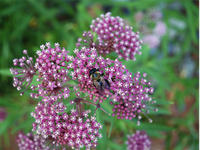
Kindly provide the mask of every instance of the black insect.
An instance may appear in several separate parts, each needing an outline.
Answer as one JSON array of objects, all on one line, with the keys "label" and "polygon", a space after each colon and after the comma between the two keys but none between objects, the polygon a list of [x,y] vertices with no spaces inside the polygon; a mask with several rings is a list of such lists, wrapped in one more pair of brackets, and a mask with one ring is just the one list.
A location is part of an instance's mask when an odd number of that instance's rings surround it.
[{"label": "black insect", "polygon": [[102,72],[102,75],[99,71],[99,69],[94,68],[90,70],[89,73],[90,78],[93,80],[93,84],[96,88],[100,95],[106,95],[104,94],[108,95],[110,91],[110,85],[107,79],[104,79],[103,76],[104,75]]}]

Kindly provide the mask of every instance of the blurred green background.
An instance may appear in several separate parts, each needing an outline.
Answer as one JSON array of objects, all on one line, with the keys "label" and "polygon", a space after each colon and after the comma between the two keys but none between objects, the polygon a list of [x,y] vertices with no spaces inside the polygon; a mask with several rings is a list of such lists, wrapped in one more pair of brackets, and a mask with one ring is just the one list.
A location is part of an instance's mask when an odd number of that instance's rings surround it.
[{"label": "blurred green background", "polygon": [[[100,3],[96,1],[83,0],[75,1],[59,0],[55,1],[39,0],[1,0],[0,3],[0,98],[0,106],[6,108],[8,116],[3,122],[0,122],[0,150],[13,150],[18,149],[14,139],[18,131],[22,131],[26,133],[31,131],[34,120],[30,115],[36,105],[38,100],[31,99],[29,96],[30,91],[27,91],[24,96],[20,97],[18,91],[12,87],[12,76],[9,71],[9,67],[13,67],[12,60],[15,58],[21,58],[23,49],[27,49],[29,56],[34,56],[40,45],[50,42],[52,45],[57,42],[72,53],[74,49],[77,39],[82,36],[83,31],[88,31],[91,21],[101,14],[110,11],[113,16],[119,16],[131,24],[134,24],[134,15],[139,11],[143,11],[152,8],[159,8],[163,14],[163,20],[167,27],[166,34],[161,38],[161,42],[158,48],[151,53],[152,50],[146,45],[142,45],[142,56],[136,56],[136,61],[123,62],[132,73],[139,71],[148,73],[148,81],[152,82],[152,85],[155,89],[153,96],[157,102],[158,112],[150,113],[149,117],[153,119],[153,123],[151,125],[144,116],[140,126],[125,120],[115,120],[113,126],[110,138],[108,136],[112,118],[104,113],[98,112],[100,122],[104,125],[103,134],[103,138],[99,140],[98,150],[122,150],[126,149],[125,143],[127,134],[131,134],[137,130],[145,130],[149,136],[152,142],[152,150],[196,150],[199,146],[199,2],[190,0],[146,0],[130,1],[108,0]],[[110,113],[112,108],[106,101],[102,107]],[[133,31],[140,31],[134,27]]]}]

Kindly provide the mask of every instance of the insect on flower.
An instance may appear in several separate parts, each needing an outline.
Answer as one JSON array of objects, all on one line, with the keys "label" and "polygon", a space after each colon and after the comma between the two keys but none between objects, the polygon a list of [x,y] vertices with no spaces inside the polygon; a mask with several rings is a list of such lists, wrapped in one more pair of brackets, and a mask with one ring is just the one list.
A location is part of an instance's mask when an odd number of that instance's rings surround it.
[{"label": "insect on flower", "polygon": [[99,72],[99,69],[94,68],[90,70],[89,73],[90,78],[93,80],[93,84],[96,88],[100,95],[104,95],[104,94],[108,95],[110,92],[110,84],[107,79],[104,79],[103,76],[104,74]]}]

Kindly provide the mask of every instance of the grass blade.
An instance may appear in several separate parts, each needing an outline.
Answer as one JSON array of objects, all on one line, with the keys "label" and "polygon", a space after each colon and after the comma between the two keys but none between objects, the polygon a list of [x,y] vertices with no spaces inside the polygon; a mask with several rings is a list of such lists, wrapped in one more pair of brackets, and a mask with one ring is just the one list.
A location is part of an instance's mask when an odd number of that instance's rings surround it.
[{"label": "grass blade", "polygon": [[110,138],[111,133],[114,123],[115,118],[113,116],[111,119],[111,124],[109,132],[108,138]]}]

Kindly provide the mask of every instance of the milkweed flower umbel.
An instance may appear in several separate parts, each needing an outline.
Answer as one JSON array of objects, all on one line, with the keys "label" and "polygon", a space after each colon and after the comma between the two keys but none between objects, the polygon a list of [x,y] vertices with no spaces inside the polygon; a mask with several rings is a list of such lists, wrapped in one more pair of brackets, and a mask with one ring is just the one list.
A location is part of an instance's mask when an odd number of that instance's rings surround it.
[{"label": "milkweed flower umbel", "polygon": [[80,43],[81,41],[87,45],[84,46],[89,47],[95,47],[98,53],[100,54],[104,54],[104,56],[114,51],[117,53],[119,59],[124,58],[122,59],[129,60],[136,60],[135,55],[137,54],[141,55],[141,51],[138,51],[141,49],[141,45],[139,45],[143,42],[139,39],[139,32],[136,32],[136,33],[132,31],[132,27],[128,26],[125,26],[124,23],[123,19],[118,16],[116,17],[111,16],[111,15],[110,11],[108,13],[100,15],[101,16],[92,21],[92,23],[90,27],[93,32],[97,34],[97,40],[95,43],[91,32],[84,32],[83,35],[84,38],[79,38],[77,43],[76,46],[81,46],[85,45]]},{"label": "milkweed flower umbel", "polygon": [[49,150],[49,147],[47,146],[46,145],[45,139],[37,135],[33,135],[33,133],[27,133],[27,135],[26,135],[23,133],[19,133],[17,137],[16,141],[20,150]]},{"label": "milkweed flower umbel", "polygon": [[[68,63],[71,58],[72,57],[67,54],[69,52],[64,49],[66,48],[60,48],[58,43],[55,43],[55,48],[50,48],[50,43],[46,43],[46,45],[40,45],[41,51],[39,50],[36,52],[38,56],[36,59],[35,67],[38,71],[39,72],[38,81],[42,82],[36,86],[38,87],[32,86],[31,88],[33,89],[38,88],[37,91],[39,92],[39,96],[46,96],[46,95],[50,96],[52,95],[60,98],[62,97],[67,98],[69,95],[69,89],[67,84],[66,86],[67,81],[69,81],[68,72],[69,72],[67,68]],[[34,98],[34,94],[32,92],[32,94]]]},{"label": "milkweed flower umbel", "polygon": [[[109,59],[109,58],[105,59],[101,56],[98,56],[95,48],[89,48],[83,47],[79,50],[80,49],[75,49],[74,52],[76,55],[71,64],[70,65],[73,70],[71,71],[72,79],[78,81],[78,86],[80,91],[89,93],[90,99],[94,101],[96,103],[98,99],[101,104],[107,97],[105,96],[111,96],[115,95],[115,96],[117,100],[117,95],[121,95],[128,88],[129,88],[131,80],[131,73],[127,70],[125,65],[124,65],[116,59],[115,61]],[[111,91],[105,94],[101,94],[94,85],[93,80],[90,76],[90,70],[95,69],[93,68],[99,69],[100,74],[103,74],[103,79],[108,81],[110,85],[110,89]]]},{"label": "milkweed flower umbel", "polygon": [[127,119],[132,120],[132,119],[137,117],[138,118],[137,125],[140,125],[140,119],[142,118],[141,114],[144,114],[148,119],[151,124],[152,120],[146,115],[148,114],[150,110],[155,111],[157,111],[157,108],[154,108],[149,105],[154,104],[157,102],[152,100],[152,96],[151,98],[148,93],[152,93],[151,94],[154,92],[154,88],[149,86],[151,86],[151,83],[146,81],[145,77],[148,75],[145,73],[143,73],[143,78],[141,78],[141,76],[140,72],[137,72],[133,78],[132,81],[132,86],[127,89],[118,99],[119,100],[113,99],[113,101],[109,103],[114,106],[112,110],[113,112],[112,116],[117,116],[118,119]]},{"label": "milkweed flower umbel", "polygon": [[38,102],[38,104],[35,108],[36,113],[34,112],[31,113],[31,117],[32,115],[35,119],[35,123],[33,123],[33,131],[37,131],[35,132],[40,135],[40,134],[45,138],[46,138],[50,135],[56,135],[56,133],[60,133],[60,127],[62,126],[57,126],[56,124],[60,119],[61,116],[58,115],[58,113],[64,113],[64,111],[66,108],[66,107],[62,102],[58,102],[52,99],[52,96],[49,100],[43,99],[43,102]]},{"label": "milkweed flower umbel", "polygon": [[[36,59],[36,63],[33,63],[33,58],[27,55],[27,57],[23,57],[19,59],[14,59],[13,62],[14,66],[20,65],[19,66],[23,69],[15,69],[11,68],[10,70],[12,74],[14,74],[13,80],[14,80],[13,86],[18,88],[16,90],[20,90],[24,88],[26,89],[19,94],[23,95],[25,90],[31,85],[32,86],[30,87],[33,91],[37,91],[37,93],[31,93],[30,96],[34,98],[38,98],[40,96],[44,97],[45,96],[50,96],[52,95],[60,99],[63,97],[65,98],[69,97],[69,85],[66,84],[70,79],[68,75],[68,69],[66,69],[68,65],[69,60],[73,59],[72,58],[65,49],[64,47],[62,50],[58,43],[55,43],[55,48],[50,48],[50,43],[46,43],[46,45],[42,45],[40,46],[41,50],[37,50],[36,54],[39,56]],[[37,77],[38,84],[36,85],[32,85],[31,84],[34,75],[38,76]],[[27,50],[24,50],[22,53],[27,54]]]},{"label": "milkweed flower umbel", "polygon": [[135,135],[134,133],[131,135],[127,135],[127,141],[125,142],[127,146],[127,150],[150,150],[151,145],[151,141],[150,140],[145,132],[146,131],[136,131]]},{"label": "milkweed flower umbel", "polygon": [[158,35],[154,34],[156,35],[152,34],[150,34],[145,36],[144,35],[143,41],[144,43],[149,45],[150,48],[155,48],[160,44],[160,40]]},{"label": "milkweed flower umbel", "polygon": [[18,64],[21,68],[22,69],[18,69],[14,68],[16,69],[11,68],[10,71],[14,76],[13,79],[14,83],[13,81],[13,86],[17,88],[17,90],[19,90],[23,89],[22,93],[21,91],[20,93],[21,97],[23,95],[25,90],[29,87],[33,79],[34,74],[35,75],[39,75],[35,72],[37,72],[37,70],[34,66],[33,58],[28,56],[27,54],[27,50],[23,50],[23,53],[27,55],[27,57],[23,56],[23,57],[19,59],[15,59],[13,60],[13,64],[14,66],[18,66]]},{"label": "milkweed flower umbel", "polygon": [[160,21],[158,23],[157,21],[155,28],[154,29],[154,33],[160,37],[164,35],[166,32],[166,24],[165,26],[164,22]]},{"label": "milkweed flower umbel", "polygon": [[36,122],[34,123],[33,124],[33,131],[36,131],[36,133],[43,136],[48,141],[53,145],[58,146],[67,144],[69,147],[70,145],[73,150],[74,148],[79,149],[85,146],[88,150],[89,149],[93,147],[96,147],[98,143],[97,144],[98,139],[96,138],[102,138],[102,134],[97,131],[103,127],[100,123],[97,123],[96,119],[94,116],[88,117],[91,111],[89,110],[84,111],[82,116],[79,116],[77,111],[74,109],[71,110],[71,114],[68,115],[64,110],[66,109],[66,105],[65,107],[62,102],[55,103],[55,101],[51,100],[47,101],[49,102],[39,102],[37,107],[35,108],[36,113],[32,112],[31,115],[35,118]]},{"label": "milkweed flower umbel", "polygon": [[[141,48],[140,44],[143,42],[140,40],[139,39],[139,32],[136,32],[136,33],[132,31],[132,27],[128,26],[125,26],[124,23],[123,19],[118,16],[116,17],[111,16],[111,14],[109,11],[108,13],[100,15],[100,19],[99,17],[92,21],[92,25],[90,27],[93,32],[97,33],[99,40],[102,41],[103,46],[112,45],[112,47],[118,55],[119,59],[124,58],[125,60],[129,60],[131,59],[135,61],[135,55],[137,54],[141,55],[141,51],[139,51]],[[101,49],[104,50],[106,52],[107,49]]]}]

